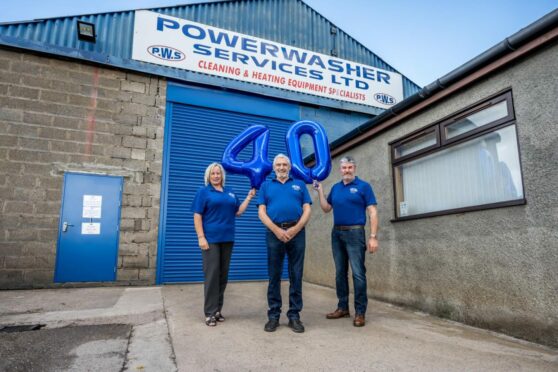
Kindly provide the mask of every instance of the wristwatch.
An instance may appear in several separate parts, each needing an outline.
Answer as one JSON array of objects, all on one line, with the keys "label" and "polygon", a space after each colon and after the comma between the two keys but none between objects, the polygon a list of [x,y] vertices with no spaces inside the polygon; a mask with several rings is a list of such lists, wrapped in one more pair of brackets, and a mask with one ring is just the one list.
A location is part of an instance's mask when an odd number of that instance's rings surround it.
[{"label": "wristwatch", "polygon": [[371,233],[370,236],[372,238],[377,238],[377,234]]}]

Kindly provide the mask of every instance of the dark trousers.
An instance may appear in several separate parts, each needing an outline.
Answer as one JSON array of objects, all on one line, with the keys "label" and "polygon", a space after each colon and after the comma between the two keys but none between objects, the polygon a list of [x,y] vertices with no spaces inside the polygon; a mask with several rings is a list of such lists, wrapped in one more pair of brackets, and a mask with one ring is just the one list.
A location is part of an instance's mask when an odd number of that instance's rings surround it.
[{"label": "dark trousers", "polygon": [[279,319],[282,305],[281,288],[281,278],[285,253],[288,257],[289,279],[290,283],[289,292],[289,309],[286,316],[290,319],[301,319],[299,314],[303,307],[302,294],[302,285],[303,267],[305,252],[305,231],[303,228],[293,239],[286,243],[279,240],[272,232],[268,230],[266,237],[268,253],[268,262],[269,282],[267,295],[268,301],[268,319]]},{"label": "dark trousers", "polygon": [[336,289],[338,300],[338,309],[349,310],[348,300],[349,296],[348,265],[350,264],[353,275],[355,309],[355,313],[365,315],[368,305],[365,259],[366,245],[364,229],[341,231],[333,229],[331,236],[333,257],[336,269]]},{"label": "dark trousers", "polygon": [[228,279],[228,275],[233,246],[233,242],[225,242],[221,243],[209,243],[209,250],[202,250],[203,267],[204,275],[204,294],[205,298],[204,305],[204,311],[206,316],[213,316],[216,312],[220,312],[223,306],[224,294]]}]

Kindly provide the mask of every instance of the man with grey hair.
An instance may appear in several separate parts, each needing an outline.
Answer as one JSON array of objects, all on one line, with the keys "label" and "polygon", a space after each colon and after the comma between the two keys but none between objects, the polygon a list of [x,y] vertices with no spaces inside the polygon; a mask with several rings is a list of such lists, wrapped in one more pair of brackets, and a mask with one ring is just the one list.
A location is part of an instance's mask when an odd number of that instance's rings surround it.
[{"label": "man with grey hair", "polygon": [[[365,325],[365,315],[368,304],[365,259],[366,250],[372,254],[376,252],[378,248],[377,232],[378,228],[378,219],[376,206],[377,202],[371,185],[356,176],[356,162],[351,156],[344,156],[340,161],[340,172],[343,179],[334,185],[326,200],[321,183],[316,182],[314,186],[318,193],[321,208],[326,214],[333,209],[334,219],[334,224],[331,235],[332,251],[336,269],[336,291],[338,299],[338,305],[335,311],[326,315],[327,319],[336,319],[350,317],[348,299],[349,295],[348,272],[348,264],[350,263],[353,276],[355,316],[352,324],[356,327],[361,327]],[[368,214],[370,222],[370,236],[366,239],[365,234],[366,214]]]},{"label": "man with grey hair", "polygon": [[266,237],[268,260],[269,282],[267,294],[268,302],[268,321],[263,329],[268,332],[275,331],[279,325],[282,302],[281,293],[281,278],[285,254],[287,255],[288,261],[290,288],[289,293],[289,309],[287,313],[289,327],[295,332],[300,333],[305,330],[300,318],[300,312],[303,306],[302,297],[302,280],[305,249],[305,232],[304,228],[309,219],[311,211],[311,200],[305,184],[299,180],[295,180],[289,176],[291,165],[289,158],[283,154],[279,154],[274,158],[273,167],[277,178],[264,182],[261,186],[258,199],[259,209],[258,214],[261,221],[267,228]]}]

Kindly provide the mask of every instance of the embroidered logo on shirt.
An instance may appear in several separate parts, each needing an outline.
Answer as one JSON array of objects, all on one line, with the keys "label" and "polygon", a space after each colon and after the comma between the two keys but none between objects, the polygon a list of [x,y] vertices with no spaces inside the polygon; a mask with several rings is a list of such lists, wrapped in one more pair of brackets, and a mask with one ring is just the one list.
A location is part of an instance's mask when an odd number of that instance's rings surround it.
[{"label": "embroidered logo on shirt", "polygon": [[292,189],[296,191],[300,191],[300,189],[301,189],[299,185],[292,185]]},{"label": "embroidered logo on shirt", "polygon": [[350,193],[354,193],[353,194],[358,192],[358,189],[353,187],[350,188]]},{"label": "embroidered logo on shirt", "polygon": [[229,192],[228,195],[233,198],[235,198],[235,194],[231,192]]}]

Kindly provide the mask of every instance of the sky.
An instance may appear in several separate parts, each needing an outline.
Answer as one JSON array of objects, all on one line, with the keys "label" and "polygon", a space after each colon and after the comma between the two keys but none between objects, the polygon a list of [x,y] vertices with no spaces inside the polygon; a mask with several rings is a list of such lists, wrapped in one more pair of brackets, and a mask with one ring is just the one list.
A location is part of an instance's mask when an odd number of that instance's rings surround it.
[{"label": "sky", "polygon": [[[558,7],[558,0],[471,0],[459,1],[437,0],[302,0],[307,4],[373,52],[394,68],[420,86],[428,85]],[[6,22],[133,9],[169,6],[187,3],[179,0],[101,0],[89,1],[67,0],[0,0],[0,22]]]}]

